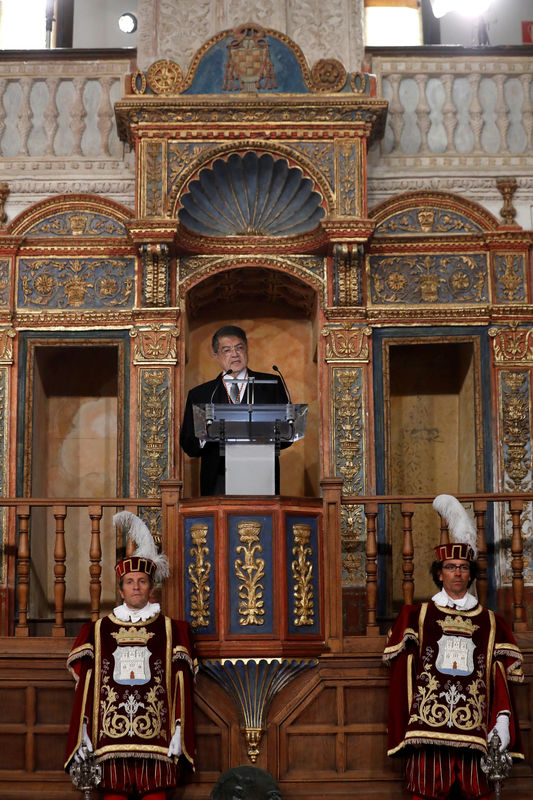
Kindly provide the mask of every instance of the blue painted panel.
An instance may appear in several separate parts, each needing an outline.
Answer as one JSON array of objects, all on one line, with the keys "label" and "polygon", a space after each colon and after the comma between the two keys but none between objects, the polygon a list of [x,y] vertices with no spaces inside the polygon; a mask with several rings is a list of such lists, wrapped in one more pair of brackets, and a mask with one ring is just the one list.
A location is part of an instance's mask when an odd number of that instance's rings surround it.
[{"label": "blue painted panel", "polygon": [[113,309],[118,308],[132,308],[134,299],[135,258],[117,256],[104,258],[27,257],[18,260],[17,302],[19,308],[43,309],[66,309],[71,310],[93,308]]},{"label": "blue painted panel", "polygon": [[[229,530],[228,569],[230,596],[230,634],[273,634],[273,589],[272,518],[268,516],[256,516],[230,515],[228,523]],[[255,525],[255,529],[245,527],[247,522]]]},{"label": "blue painted panel", "polygon": [[[227,70],[228,52],[228,45],[234,40],[233,33],[213,44],[202,57],[197,67],[191,86],[183,94],[234,94],[243,92],[237,82],[237,89],[229,89],[224,88]],[[278,39],[270,36],[265,36],[270,57],[273,66],[274,84],[265,88],[261,85],[256,91],[263,92],[290,93],[310,93],[303,78],[301,68],[297,58],[290,48]]]}]

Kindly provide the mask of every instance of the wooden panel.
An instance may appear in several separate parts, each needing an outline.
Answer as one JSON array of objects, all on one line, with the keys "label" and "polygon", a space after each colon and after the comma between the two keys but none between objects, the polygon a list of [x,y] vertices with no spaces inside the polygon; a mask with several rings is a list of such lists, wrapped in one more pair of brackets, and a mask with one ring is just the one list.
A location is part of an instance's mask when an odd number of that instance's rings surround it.
[{"label": "wooden panel", "polygon": [[[358,650],[345,657],[321,658],[317,667],[305,671],[284,688],[272,701],[256,765],[271,772],[279,784],[284,800],[342,798],[357,796],[358,800],[373,800],[380,796],[392,800],[406,800],[409,796],[403,789],[403,760],[386,757],[386,714],[389,673],[380,660],[384,639],[359,637]],[[57,642],[50,639],[26,640],[3,639],[0,643],[0,793],[2,800],[54,800],[80,797],[61,768],[73,687],[63,662],[72,640]],[[249,763],[237,709],[227,694],[209,677],[201,671],[196,681],[195,722],[197,745],[196,772],[190,774],[180,792],[181,800],[208,800],[218,776],[232,765]],[[517,800],[529,800],[533,772],[530,760],[532,729],[533,636],[520,636],[520,644],[524,652],[526,681],[516,692],[527,762],[514,765],[512,776],[506,783],[505,793]]]}]

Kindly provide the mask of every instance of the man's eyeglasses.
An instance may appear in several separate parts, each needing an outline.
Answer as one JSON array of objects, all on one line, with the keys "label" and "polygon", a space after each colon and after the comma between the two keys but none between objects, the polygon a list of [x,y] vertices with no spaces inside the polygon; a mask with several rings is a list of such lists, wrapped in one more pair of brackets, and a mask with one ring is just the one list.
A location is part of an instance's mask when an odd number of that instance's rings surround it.
[{"label": "man's eyeglasses", "polygon": [[458,565],[452,564],[446,564],[441,568],[448,572],[454,572],[458,570],[463,573],[470,572],[470,566],[467,564]]},{"label": "man's eyeglasses", "polygon": [[239,355],[244,353],[246,350],[246,345],[242,344],[239,344],[233,347],[222,347],[220,350],[221,354],[224,356],[230,355],[231,353],[235,353]]}]

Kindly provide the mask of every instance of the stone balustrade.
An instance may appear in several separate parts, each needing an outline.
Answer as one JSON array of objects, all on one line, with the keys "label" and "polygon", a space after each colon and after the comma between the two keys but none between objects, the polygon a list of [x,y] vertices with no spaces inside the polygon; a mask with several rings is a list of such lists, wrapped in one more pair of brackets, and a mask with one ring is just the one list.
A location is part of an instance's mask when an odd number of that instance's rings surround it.
[{"label": "stone balustrade", "polygon": [[[115,159],[122,157],[122,145],[117,138],[114,114],[114,104],[124,93],[124,78],[129,69],[129,58],[109,60],[74,60],[67,58],[63,59],[0,62],[0,155],[18,169],[32,168],[32,164],[43,160],[96,159]],[[3,163],[2,171],[10,169],[9,164]]]},{"label": "stone balustrade", "polygon": [[532,167],[533,95],[533,62],[526,57],[484,54],[464,56],[440,54],[418,56],[411,51],[407,56],[374,55],[371,68],[378,78],[378,94],[390,102],[385,135],[378,146],[380,163],[389,170],[403,170],[406,166],[460,168],[463,164],[469,167],[512,168],[514,173]]}]

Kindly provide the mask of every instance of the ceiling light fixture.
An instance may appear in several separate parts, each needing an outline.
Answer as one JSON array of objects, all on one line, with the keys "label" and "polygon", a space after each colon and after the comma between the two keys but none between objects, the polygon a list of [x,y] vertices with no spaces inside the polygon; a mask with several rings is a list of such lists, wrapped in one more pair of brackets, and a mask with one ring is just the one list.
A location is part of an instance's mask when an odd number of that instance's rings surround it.
[{"label": "ceiling light fixture", "polygon": [[126,12],[119,17],[118,21],[118,25],[120,29],[123,33],[130,34],[134,33],[137,29],[137,19],[135,15],[129,12]]}]

